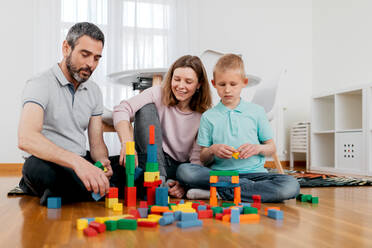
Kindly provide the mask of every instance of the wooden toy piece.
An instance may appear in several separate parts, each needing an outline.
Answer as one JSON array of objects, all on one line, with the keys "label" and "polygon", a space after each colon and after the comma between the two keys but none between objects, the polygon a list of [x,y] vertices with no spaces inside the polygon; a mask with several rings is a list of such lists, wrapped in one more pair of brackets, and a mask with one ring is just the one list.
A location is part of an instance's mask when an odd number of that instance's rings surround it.
[{"label": "wooden toy piece", "polygon": [[157,163],[157,144],[148,144],[147,147],[147,162],[153,163]]},{"label": "wooden toy piece", "polygon": [[144,181],[147,182],[154,182],[160,180],[160,173],[159,171],[155,172],[146,172],[148,171],[144,172]]},{"label": "wooden toy piece", "polygon": [[218,181],[218,176],[210,176],[210,183],[217,183]]},{"label": "wooden toy piece", "polygon": [[233,223],[240,223],[240,210],[237,208],[232,208],[231,211],[230,222]]},{"label": "wooden toy piece", "polygon": [[198,218],[200,219],[209,218],[213,218],[213,211],[211,210],[201,210],[197,212],[198,214]]},{"label": "wooden toy piece", "polygon": [[123,210],[123,204],[121,203],[117,203],[113,205],[113,211],[119,212]]},{"label": "wooden toy piece", "polygon": [[274,209],[269,209],[268,212],[268,217],[271,218],[278,220],[282,220],[283,218],[283,211],[278,210]]},{"label": "wooden toy piece", "polygon": [[130,207],[136,206],[136,187],[125,187],[125,206]]},{"label": "wooden toy piece", "polygon": [[222,220],[223,216],[223,214],[221,213],[216,213],[215,218],[215,219],[220,220]]},{"label": "wooden toy piece", "polygon": [[99,233],[105,232],[106,228],[106,225],[101,223],[100,223],[93,221],[95,222],[91,222],[89,225],[89,227],[93,228],[94,229]]},{"label": "wooden toy piece", "polygon": [[148,206],[146,201],[140,201],[139,209],[140,208],[147,208]]},{"label": "wooden toy piece", "polygon": [[147,204],[150,205],[154,205],[155,201],[155,193],[156,187],[147,187]]},{"label": "wooden toy piece", "polygon": [[142,221],[137,221],[137,225],[140,227],[155,227],[159,224],[158,223],[153,221],[149,221],[141,220]]},{"label": "wooden toy piece", "polygon": [[207,210],[207,207],[204,205],[200,205],[197,207],[197,211]]},{"label": "wooden toy piece", "polygon": [[88,227],[84,229],[83,232],[85,236],[92,237],[97,235],[98,234],[96,230],[95,229],[91,227]]},{"label": "wooden toy piece", "polygon": [[241,153],[238,152],[236,152],[232,154],[232,157],[237,160],[238,158],[239,160],[239,154]]},{"label": "wooden toy piece", "polygon": [[130,209],[129,211],[129,215],[132,215],[135,219],[142,218],[138,210],[136,209]]},{"label": "wooden toy piece", "polygon": [[155,144],[155,127],[154,125],[150,125],[149,128],[149,144]]},{"label": "wooden toy piece", "polygon": [[312,197],[311,201],[309,201],[313,204],[318,204],[319,202],[319,198],[317,197]]},{"label": "wooden toy piece", "polygon": [[48,197],[47,202],[47,208],[54,209],[62,208],[61,207],[61,197]]},{"label": "wooden toy piece", "polygon": [[252,195],[252,198],[255,204],[256,203],[258,202],[261,203],[261,196],[259,195]]},{"label": "wooden toy piece", "polygon": [[117,224],[117,228],[121,230],[136,230],[137,228],[137,220],[133,219],[121,219],[119,220],[118,220]]},{"label": "wooden toy piece", "polygon": [[231,216],[231,214],[224,214],[222,218],[222,221],[225,222],[230,222]]},{"label": "wooden toy piece", "polygon": [[265,209],[265,213],[266,217],[268,214],[268,210],[272,209],[279,210],[280,210],[280,207],[266,207]]},{"label": "wooden toy piece", "polygon": [[212,207],[211,210],[213,211],[213,215],[216,216],[216,214],[221,213],[223,213],[223,208],[221,207]]},{"label": "wooden toy piece", "polygon": [[77,224],[76,222],[77,230],[83,230],[88,227],[88,221],[87,219],[79,218],[81,219],[77,219]]},{"label": "wooden toy piece", "polygon": [[118,188],[116,187],[111,187],[110,186],[109,191],[106,197],[111,198],[118,198]]},{"label": "wooden toy piece", "polygon": [[113,208],[115,203],[116,205],[118,202],[118,198],[105,198],[106,204],[106,208]]},{"label": "wooden toy piece", "polygon": [[241,215],[240,216],[240,222],[243,223],[248,223],[255,222],[260,220],[260,216],[257,214],[243,214]]},{"label": "wooden toy piece", "polygon": [[153,182],[146,182],[145,180],[144,184],[144,187],[157,187],[162,184],[162,180],[157,180]]},{"label": "wooden toy piece", "polygon": [[95,166],[101,169],[101,170],[105,170],[103,169],[105,168],[100,161],[96,161],[98,162],[95,162],[94,166]]},{"label": "wooden toy piece", "polygon": [[145,170],[148,172],[155,172],[159,171],[158,163],[146,162],[146,166]]},{"label": "wooden toy piece", "polygon": [[141,208],[141,207],[137,209],[141,218],[147,218],[148,214],[148,208],[147,207],[145,208]]},{"label": "wooden toy piece", "polygon": [[234,190],[234,203],[235,205],[239,205],[241,201],[241,187],[235,187]]},{"label": "wooden toy piece", "polygon": [[256,214],[258,213],[258,209],[254,207],[250,207],[244,206],[243,209],[243,213],[246,214]]},{"label": "wooden toy piece", "polygon": [[106,226],[106,230],[110,231],[114,231],[117,230],[117,221],[115,220],[108,220],[104,223]]},{"label": "wooden toy piece", "polygon": [[210,172],[210,176],[239,176],[239,172],[237,171],[215,171],[211,170]]},{"label": "wooden toy piece", "polygon": [[171,212],[171,210],[166,206],[152,206],[151,209],[151,213],[160,213]]},{"label": "wooden toy piece", "polygon": [[231,183],[234,184],[238,184],[239,182],[239,176],[232,176],[231,179]]},{"label": "wooden toy piece", "polygon": [[164,216],[160,219],[159,220],[159,225],[163,226],[171,224],[174,222],[174,218],[173,215],[166,215],[168,216]]},{"label": "wooden toy piece", "polygon": [[251,206],[258,209],[259,211],[261,208],[261,203],[259,202],[255,202],[257,203],[252,203]]},{"label": "wooden toy piece", "polygon": [[157,187],[155,191],[155,204],[159,206],[168,206],[168,188],[166,187]]},{"label": "wooden toy piece", "polygon": [[135,143],[133,141],[130,141],[126,142],[126,155],[135,155]]},{"label": "wooden toy piece", "polygon": [[217,192],[216,187],[210,187],[210,205],[213,206],[217,206],[218,201],[217,196]]}]

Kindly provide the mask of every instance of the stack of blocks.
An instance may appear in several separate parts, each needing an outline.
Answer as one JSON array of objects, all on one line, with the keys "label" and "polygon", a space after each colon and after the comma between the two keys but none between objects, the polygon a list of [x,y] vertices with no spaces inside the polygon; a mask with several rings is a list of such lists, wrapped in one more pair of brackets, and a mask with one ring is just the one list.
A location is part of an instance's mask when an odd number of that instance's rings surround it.
[{"label": "stack of blocks", "polygon": [[[161,190],[157,190],[157,188],[162,182],[160,179],[160,175],[158,167],[157,158],[157,144],[155,144],[155,126],[150,124],[149,129],[149,143],[147,147],[147,158],[146,169],[144,173],[144,185],[147,189],[147,201],[148,205],[155,205],[155,196],[158,195],[162,206],[166,206],[168,203],[168,192],[166,188]],[[166,196],[164,195],[166,190]],[[164,201],[166,197],[166,202]]]},{"label": "stack of blocks", "polygon": [[319,202],[319,201],[318,197],[313,197],[312,195],[308,194],[300,194],[295,198],[299,201],[304,202],[309,202],[313,204],[318,204]]},{"label": "stack of blocks", "polygon": [[[234,189],[234,204],[237,205],[241,202],[241,190],[239,182],[239,172],[237,171],[210,171],[210,205],[214,207],[217,206],[217,187],[233,187]],[[219,182],[219,176],[231,176],[231,182]]]},{"label": "stack of blocks", "polygon": [[126,174],[126,185],[124,195],[125,193],[125,205],[128,207],[136,206],[136,188],[134,185],[135,160],[135,146],[134,142],[126,142],[126,160],[125,164]]},{"label": "stack of blocks", "polygon": [[105,204],[106,208],[111,208],[115,211],[122,211],[123,208],[122,203],[119,203],[118,198],[118,188],[114,187],[110,187],[109,189],[109,193],[106,196],[105,200]]}]

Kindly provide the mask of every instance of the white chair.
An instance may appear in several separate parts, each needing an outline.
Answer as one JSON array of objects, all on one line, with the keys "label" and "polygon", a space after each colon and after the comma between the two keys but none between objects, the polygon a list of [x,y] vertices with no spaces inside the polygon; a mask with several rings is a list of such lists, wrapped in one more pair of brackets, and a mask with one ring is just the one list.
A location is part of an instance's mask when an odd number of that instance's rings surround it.
[{"label": "white chair", "polygon": [[[261,85],[256,91],[251,102],[262,106],[267,114],[268,120],[271,122],[274,118],[278,103],[278,92],[279,84],[286,72],[287,71],[283,69],[278,77],[277,77],[272,80],[264,81]],[[282,166],[278,157],[277,152],[272,155],[274,162],[279,174],[284,174]]]}]

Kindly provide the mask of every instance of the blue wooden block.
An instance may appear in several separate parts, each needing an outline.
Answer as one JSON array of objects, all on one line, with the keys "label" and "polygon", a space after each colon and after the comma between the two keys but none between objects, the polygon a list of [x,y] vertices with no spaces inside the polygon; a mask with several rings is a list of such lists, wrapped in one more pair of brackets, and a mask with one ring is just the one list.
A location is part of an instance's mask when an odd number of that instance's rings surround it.
[{"label": "blue wooden block", "polygon": [[251,203],[242,203],[244,202],[240,203],[240,206],[241,204],[244,208],[244,206],[249,207],[251,207]]},{"label": "blue wooden block", "polygon": [[202,210],[206,210],[207,209],[206,205],[199,205],[197,208],[198,211]]},{"label": "blue wooden block", "polygon": [[181,217],[181,221],[190,221],[197,220],[198,218],[198,217],[197,213],[188,213],[182,212]]},{"label": "blue wooden block", "polygon": [[175,213],[174,211],[174,216],[176,221],[180,221],[181,220],[181,216],[182,212],[180,211],[176,211]]},{"label": "blue wooden block", "polygon": [[160,206],[168,206],[168,188],[166,187],[157,187],[155,193],[155,205]]},{"label": "blue wooden block", "polygon": [[194,220],[190,221],[183,221],[177,222],[177,227],[183,228],[187,228],[192,227],[202,226],[203,222],[200,220]]},{"label": "blue wooden block", "polygon": [[102,197],[99,193],[96,193],[92,192],[92,197],[95,201],[99,201]]},{"label": "blue wooden block", "polygon": [[174,217],[174,216],[173,212],[164,212],[163,214],[163,218],[165,216],[170,216]]},{"label": "blue wooden block", "polygon": [[283,211],[278,210],[274,209],[269,209],[268,212],[268,217],[271,218],[278,220],[283,220]]},{"label": "blue wooden block", "polygon": [[157,163],[157,144],[148,144],[147,149],[147,162],[152,163]]},{"label": "blue wooden block", "polygon": [[61,198],[59,197],[48,197],[47,202],[47,207],[50,208],[56,209],[57,208],[61,208]]},{"label": "blue wooden block", "polygon": [[141,218],[147,218],[148,216],[148,208],[139,208],[137,209],[139,213]]},{"label": "blue wooden block", "polygon": [[219,182],[215,183],[211,183],[210,186],[213,187],[222,187],[229,188],[238,187],[240,186],[239,182],[238,184],[234,184],[230,182]]},{"label": "blue wooden block", "polygon": [[239,209],[233,209],[235,208],[231,209],[231,213],[230,222],[233,223],[240,223],[240,213]]},{"label": "blue wooden block", "polygon": [[171,224],[174,222],[174,217],[169,215],[167,216],[163,216],[163,217],[159,219],[159,225],[163,226]]},{"label": "blue wooden block", "polygon": [[180,200],[179,203],[180,204],[184,204],[184,200]]},{"label": "blue wooden block", "polygon": [[88,224],[96,220],[95,219],[94,217],[92,218],[84,218],[88,220]]}]

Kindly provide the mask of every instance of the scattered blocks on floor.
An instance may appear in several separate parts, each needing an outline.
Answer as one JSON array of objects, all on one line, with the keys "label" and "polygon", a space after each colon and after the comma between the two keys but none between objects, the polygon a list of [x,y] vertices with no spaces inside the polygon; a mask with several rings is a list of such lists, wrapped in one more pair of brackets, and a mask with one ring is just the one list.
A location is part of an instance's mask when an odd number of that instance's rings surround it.
[{"label": "scattered blocks on floor", "polygon": [[123,210],[123,204],[121,203],[115,203],[113,206],[113,211],[117,211],[118,212]]},{"label": "scattered blocks on floor", "polygon": [[47,202],[47,208],[56,209],[61,208],[61,197],[48,197]]},{"label": "scattered blocks on floor", "polygon": [[77,224],[76,222],[77,228],[77,230],[83,230],[88,227],[88,219],[80,218],[81,219],[77,219]]},{"label": "scattered blocks on floor", "polygon": [[105,232],[106,228],[106,225],[101,223],[96,222],[92,222],[89,224],[89,228],[90,227],[96,230],[98,234],[99,233]]},{"label": "scattered blocks on floor", "polygon": [[282,220],[283,218],[283,211],[278,210],[274,209],[269,209],[268,212],[268,217],[271,218],[278,220]]},{"label": "scattered blocks on floor", "polygon": [[121,230],[136,230],[137,228],[137,221],[132,219],[121,219],[117,221],[117,228]]},{"label": "scattered blocks on floor", "polygon": [[84,229],[83,232],[85,236],[92,237],[97,235],[98,234],[96,230],[94,228],[88,227]]}]

